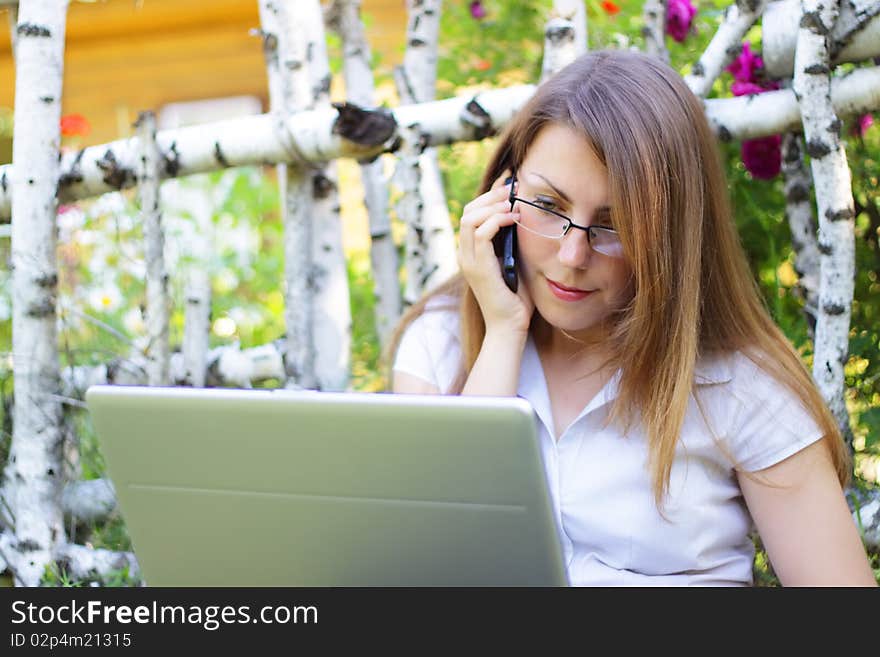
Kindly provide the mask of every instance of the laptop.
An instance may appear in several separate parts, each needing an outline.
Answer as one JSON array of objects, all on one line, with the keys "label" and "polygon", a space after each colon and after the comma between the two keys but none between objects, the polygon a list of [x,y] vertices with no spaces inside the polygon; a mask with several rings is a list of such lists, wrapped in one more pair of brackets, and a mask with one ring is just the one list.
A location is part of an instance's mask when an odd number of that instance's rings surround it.
[{"label": "laptop", "polygon": [[542,461],[535,412],[527,401],[518,398],[98,385],[88,388],[85,398],[145,583],[150,586],[568,586],[561,549]]}]

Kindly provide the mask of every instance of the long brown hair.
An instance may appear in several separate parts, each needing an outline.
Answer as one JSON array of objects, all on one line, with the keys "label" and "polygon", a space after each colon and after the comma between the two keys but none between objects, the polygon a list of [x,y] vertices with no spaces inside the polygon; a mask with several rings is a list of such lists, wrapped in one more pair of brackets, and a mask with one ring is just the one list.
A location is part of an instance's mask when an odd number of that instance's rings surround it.
[{"label": "long brown hair", "polygon": [[[695,365],[699,357],[739,350],[800,398],[821,429],[842,486],[848,482],[851,472],[850,457],[835,421],[798,354],[768,314],[736,233],[719,151],[701,105],[678,73],[654,58],[632,51],[600,51],[584,54],[540,86],[506,128],[485,171],[478,193],[486,192],[505,169],[517,169],[540,129],[551,123],[567,126],[585,137],[608,172],[612,224],[618,232],[632,272],[633,298],[615,318],[608,346],[615,364],[621,368],[620,391],[609,415],[627,430],[638,416],[649,439],[653,487],[658,507],[667,489],[676,446],[693,388]],[[462,363],[453,391],[459,394],[481,348],[486,329],[476,299],[460,274],[430,293],[406,312],[390,342],[388,357],[394,354],[403,331],[433,297],[447,293],[459,299]]]}]

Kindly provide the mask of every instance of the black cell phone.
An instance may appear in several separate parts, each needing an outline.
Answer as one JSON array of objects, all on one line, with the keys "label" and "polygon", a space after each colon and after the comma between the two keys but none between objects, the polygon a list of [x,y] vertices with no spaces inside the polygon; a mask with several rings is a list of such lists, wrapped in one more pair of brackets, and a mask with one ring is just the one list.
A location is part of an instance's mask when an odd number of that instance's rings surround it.
[{"label": "black cell phone", "polygon": [[[507,226],[501,228],[497,237],[500,244],[500,249],[496,248],[496,253],[499,252],[502,276],[506,284],[511,291],[517,293],[518,281],[516,269],[517,249],[517,234],[515,225]],[[513,190],[511,190],[510,199],[510,210],[512,213],[515,202],[513,200]],[[509,184],[512,180],[512,176],[503,181],[505,185]]]}]

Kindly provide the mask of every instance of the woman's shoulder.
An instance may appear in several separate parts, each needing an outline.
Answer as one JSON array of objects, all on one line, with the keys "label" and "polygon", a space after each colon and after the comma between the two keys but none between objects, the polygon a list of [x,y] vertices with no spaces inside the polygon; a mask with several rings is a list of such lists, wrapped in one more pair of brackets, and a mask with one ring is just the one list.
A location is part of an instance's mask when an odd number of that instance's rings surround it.
[{"label": "woman's shoulder", "polygon": [[427,301],[422,312],[412,322],[408,330],[432,333],[440,331],[457,339],[459,332],[459,314],[458,309],[459,303],[456,297],[449,295],[436,295]]}]

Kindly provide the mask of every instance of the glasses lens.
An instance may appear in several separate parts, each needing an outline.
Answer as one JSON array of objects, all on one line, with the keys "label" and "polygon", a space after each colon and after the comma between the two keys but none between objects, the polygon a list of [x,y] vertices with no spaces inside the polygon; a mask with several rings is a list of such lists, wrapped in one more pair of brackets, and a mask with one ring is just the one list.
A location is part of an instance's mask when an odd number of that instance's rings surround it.
[{"label": "glasses lens", "polygon": [[519,211],[520,217],[517,223],[528,231],[541,236],[556,239],[563,235],[567,226],[567,221],[551,213],[541,209],[521,202],[515,209]]},{"label": "glasses lens", "polygon": [[623,255],[622,245],[616,232],[612,230],[606,229],[599,227],[591,227],[590,243],[592,248],[596,251],[605,255],[615,257],[619,257]]}]

